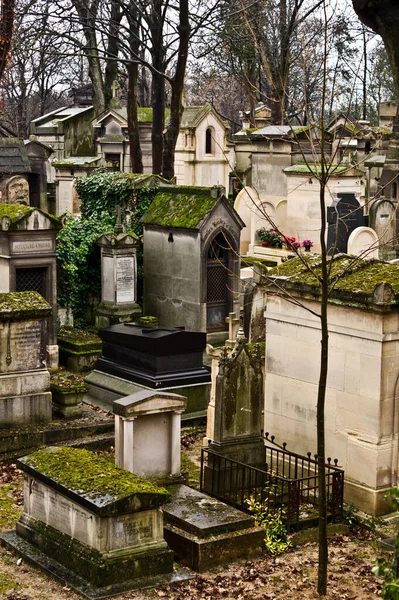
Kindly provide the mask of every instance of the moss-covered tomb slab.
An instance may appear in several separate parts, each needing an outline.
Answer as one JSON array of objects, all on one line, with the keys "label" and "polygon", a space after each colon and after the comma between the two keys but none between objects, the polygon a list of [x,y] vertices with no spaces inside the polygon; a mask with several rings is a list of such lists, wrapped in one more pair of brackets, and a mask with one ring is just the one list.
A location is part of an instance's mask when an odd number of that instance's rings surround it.
[{"label": "moss-covered tomb slab", "polygon": [[169,492],[153,483],[118,467],[107,458],[96,455],[86,450],[66,447],[49,447],[22,458],[18,460],[18,466],[27,474],[52,488],[101,517],[119,514],[124,514],[156,508],[165,503],[169,497]]}]

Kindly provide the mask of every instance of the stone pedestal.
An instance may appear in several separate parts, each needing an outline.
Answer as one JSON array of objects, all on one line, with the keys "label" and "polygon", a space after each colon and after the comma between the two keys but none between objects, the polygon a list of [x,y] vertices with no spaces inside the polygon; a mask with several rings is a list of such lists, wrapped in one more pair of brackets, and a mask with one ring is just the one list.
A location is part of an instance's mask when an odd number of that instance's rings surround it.
[{"label": "stone pedestal", "polygon": [[[163,515],[159,508],[170,496],[165,490],[123,471],[108,461],[86,451],[69,448],[48,448],[18,461],[25,474],[24,491],[24,512],[17,524],[17,534],[97,588],[107,587],[108,591],[124,582],[133,584],[173,572],[173,555],[163,538]],[[69,482],[74,470],[83,473],[76,490]],[[104,491],[98,488],[100,473],[104,473]]]},{"label": "stone pedestal", "polygon": [[51,307],[40,295],[34,292],[14,292],[16,293],[0,294],[0,427],[46,422],[51,419],[51,407],[50,376],[45,365],[47,320],[51,312]]},{"label": "stone pedestal", "polygon": [[137,237],[132,233],[112,233],[102,235],[96,242],[101,248],[102,290],[101,303],[97,310],[99,329],[118,323],[133,321],[141,315],[141,309],[137,303],[137,267],[136,250],[140,243]]},{"label": "stone pedestal", "polygon": [[181,414],[184,410],[186,405],[186,399],[176,394],[142,391],[114,402],[113,407],[115,415],[115,460],[117,465],[142,477],[155,477],[160,478],[180,476],[180,444]]}]

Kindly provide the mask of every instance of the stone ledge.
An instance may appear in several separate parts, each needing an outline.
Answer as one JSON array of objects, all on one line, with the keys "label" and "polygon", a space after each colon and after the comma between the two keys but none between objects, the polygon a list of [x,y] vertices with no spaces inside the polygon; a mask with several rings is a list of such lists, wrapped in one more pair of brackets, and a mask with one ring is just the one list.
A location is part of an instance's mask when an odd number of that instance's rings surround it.
[{"label": "stone ledge", "polygon": [[141,579],[140,581],[119,583],[105,587],[95,587],[71,571],[43,553],[39,550],[24,540],[18,537],[14,531],[0,533],[0,543],[4,546],[14,551],[27,562],[32,565],[39,568],[47,574],[69,587],[75,592],[90,600],[100,600],[114,596],[131,590],[155,587],[166,584],[170,584],[191,579],[195,576],[183,569],[175,568],[173,573],[150,578]]}]

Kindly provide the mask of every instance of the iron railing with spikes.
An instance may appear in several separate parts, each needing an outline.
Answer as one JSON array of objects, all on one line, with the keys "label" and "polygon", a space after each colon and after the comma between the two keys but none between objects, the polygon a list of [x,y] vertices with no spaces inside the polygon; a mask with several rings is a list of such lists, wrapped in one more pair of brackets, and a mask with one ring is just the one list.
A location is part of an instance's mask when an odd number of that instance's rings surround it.
[{"label": "iron railing with spikes", "polygon": [[[226,503],[248,512],[248,500],[253,500],[260,503],[265,511],[270,512],[282,511],[287,524],[291,528],[295,528],[304,520],[317,520],[316,508],[318,504],[318,464],[317,455],[302,455],[288,451],[285,442],[280,446],[275,443],[274,438],[267,433],[265,439],[266,463],[264,467],[257,468],[223,456],[207,448],[202,449],[201,460],[201,490],[226,502]],[[328,512],[330,519],[338,520],[342,516],[343,504],[344,471],[338,467],[338,460],[329,458],[325,466],[326,474],[326,491],[328,503]]]}]

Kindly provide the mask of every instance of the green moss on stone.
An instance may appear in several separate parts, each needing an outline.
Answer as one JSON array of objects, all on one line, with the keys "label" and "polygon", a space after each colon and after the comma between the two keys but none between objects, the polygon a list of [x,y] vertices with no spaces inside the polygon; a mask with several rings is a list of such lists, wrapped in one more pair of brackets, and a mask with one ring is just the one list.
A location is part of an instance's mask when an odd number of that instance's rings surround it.
[{"label": "green moss on stone", "polygon": [[[29,206],[16,204],[0,204],[0,222],[3,217],[7,217],[11,220],[11,224],[12,224],[24,217],[30,215],[31,209]],[[0,225],[1,228],[1,222]]]},{"label": "green moss on stone", "polygon": [[248,352],[251,354],[255,353],[258,349],[261,356],[265,356],[265,342],[258,342],[256,343],[248,343],[247,348],[248,346]]},{"label": "green moss on stone", "polygon": [[15,524],[22,514],[22,507],[18,507],[15,502],[15,498],[13,492],[22,488],[22,479],[19,483],[2,485],[0,489],[0,530],[6,530],[15,528]]},{"label": "green moss on stone", "polygon": [[155,316],[151,316],[147,315],[148,316],[142,316],[136,321],[141,324],[154,325],[158,325],[159,323],[159,318]]},{"label": "green moss on stone", "polygon": [[211,188],[190,186],[180,186],[171,190],[159,192],[155,197],[147,212],[143,218],[143,223],[156,225],[164,227],[172,227],[193,229],[197,229],[204,218],[214,207],[218,199],[211,196]]},{"label": "green moss on stone", "polygon": [[80,494],[93,498],[108,495],[116,499],[135,493],[158,494],[163,494],[167,497],[168,491],[149,481],[141,478],[115,465],[107,459],[96,455],[86,450],[64,447],[42,449],[24,459],[26,463],[44,474],[59,484]]},{"label": "green moss on stone", "polygon": [[13,230],[20,221],[29,216],[32,212],[37,211],[46,217],[59,229],[61,228],[61,224],[59,219],[53,215],[44,211],[36,209],[37,208],[24,205],[14,204],[0,204],[0,230],[2,229],[2,225],[1,221],[3,217],[7,217],[11,220],[8,227],[9,230]]},{"label": "green moss on stone", "polygon": [[[399,266],[377,260],[364,260],[346,255],[341,255],[333,260],[329,281],[330,285],[334,284],[334,290],[349,292],[355,294],[372,295],[376,286],[381,283],[389,283],[392,287],[394,294],[399,294]],[[298,258],[290,260],[269,271],[268,276],[287,277],[290,283],[299,284],[304,284],[319,288],[320,284],[317,277],[321,277],[321,260],[319,256],[302,255],[302,260]],[[304,260],[309,266],[303,264]]]},{"label": "green moss on stone", "polygon": [[87,386],[84,384],[83,377],[69,372],[64,370],[61,370],[56,373],[51,375],[50,380],[51,388],[61,393],[70,392],[77,392],[75,393],[85,392],[88,390]]},{"label": "green moss on stone", "polygon": [[82,331],[70,328],[61,328],[57,334],[57,341],[60,348],[74,354],[85,354],[93,352],[101,352],[102,348],[102,340],[95,334],[88,331]]},{"label": "green moss on stone", "polygon": [[51,310],[50,306],[38,292],[29,291],[27,292],[13,292],[0,294],[0,319],[11,318],[34,318],[36,317],[43,318],[49,315]]}]

